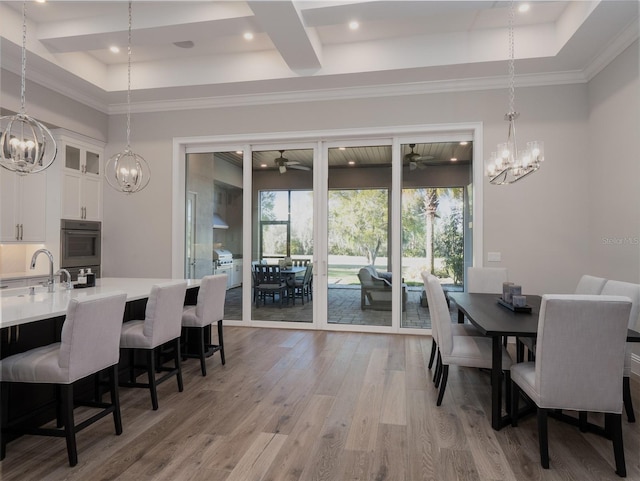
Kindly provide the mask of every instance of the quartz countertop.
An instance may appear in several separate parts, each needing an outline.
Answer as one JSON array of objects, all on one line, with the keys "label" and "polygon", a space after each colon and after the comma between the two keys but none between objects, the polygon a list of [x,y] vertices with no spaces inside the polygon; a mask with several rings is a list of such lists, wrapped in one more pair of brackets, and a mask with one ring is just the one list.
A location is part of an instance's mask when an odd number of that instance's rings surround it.
[{"label": "quartz countertop", "polygon": [[[0,318],[0,328],[10,327],[40,320],[62,316],[66,314],[67,307],[70,299],[75,298],[80,298],[96,294],[106,294],[121,291],[127,293],[127,302],[148,297],[153,285],[175,281],[176,283],[185,281],[182,279],[117,278],[98,278],[95,287],[67,290],[56,282],[55,292],[48,293],[46,287],[35,287],[35,295],[29,295],[29,287],[3,290],[0,294],[1,313]],[[187,280],[187,287],[197,287],[200,283],[200,279],[195,280]]]}]

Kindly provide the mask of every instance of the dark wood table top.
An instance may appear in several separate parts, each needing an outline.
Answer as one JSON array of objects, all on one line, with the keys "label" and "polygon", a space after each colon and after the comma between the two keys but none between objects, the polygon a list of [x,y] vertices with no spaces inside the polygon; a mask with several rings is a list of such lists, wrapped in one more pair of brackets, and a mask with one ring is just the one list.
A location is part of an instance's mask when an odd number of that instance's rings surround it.
[{"label": "dark wood table top", "polygon": [[[527,303],[532,309],[531,313],[521,312],[514,312],[509,309],[498,304],[499,294],[486,294],[455,292],[450,292],[449,297],[473,324],[486,336],[504,336],[535,337],[537,333],[538,322],[541,300],[541,296],[533,295],[527,295]],[[640,332],[629,329],[627,342],[640,342]]]}]

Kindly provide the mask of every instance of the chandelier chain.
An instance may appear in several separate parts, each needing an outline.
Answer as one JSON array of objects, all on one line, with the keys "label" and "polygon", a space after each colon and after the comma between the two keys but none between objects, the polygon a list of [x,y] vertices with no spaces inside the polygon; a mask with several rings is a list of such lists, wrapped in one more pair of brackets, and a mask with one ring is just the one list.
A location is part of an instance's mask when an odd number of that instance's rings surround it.
[{"label": "chandelier chain", "polygon": [[26,37],[27,33],[26,20],[26,0],[23,1],[22,18],[23,22],[22,27],[22,46],[21,69],[21,114],[24,114],[26,110],[25,108],[26,88]]},{"label": "chandelier chain", "polygon": [[515,66],[514,29],[515,9],[513,0],[512,0],[510,5],[509,18],[509,63],[508,67],[509,71],[509,113],[515,113]]},{"label": "chandelier chain", "polygon": [[126,133],[127,143],[127,149],[130,150],[130,141],[131,119],[131,103],[130,99],[131,95],[131,43],[132,21],[132,3],[133,2],[129,1],[128,8],[128,46],[127,50],[128,60],[128,64],[127,99],[127,129]]}]

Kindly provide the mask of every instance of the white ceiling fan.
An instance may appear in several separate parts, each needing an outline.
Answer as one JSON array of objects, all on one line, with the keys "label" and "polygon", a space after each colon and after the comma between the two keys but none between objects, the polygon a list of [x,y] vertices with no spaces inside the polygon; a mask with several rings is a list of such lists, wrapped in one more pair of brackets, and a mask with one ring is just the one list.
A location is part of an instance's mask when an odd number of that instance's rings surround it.
[{"label": "white ceiling fan", "polygon": [[277,165],[281,174],[286,172],[288,167],[292,169],[302,170],[310,172],[311,168],[300,164],[301,162],[288,160],[288,159],[283,157],[284,150],[279,150],[281,156],[275,159],[274,160],[275,164]]},{"label": "white ceiling fan", "polygon": [[410,170],[414,170],[417,168],[424,169],[426,165],[422,162],[426,160],[430,160],[434,158],[433,156],[422,156],[413,150],[417,144],[409,144],[411,152],[406,154],[404,157],[405,162],[408,162]]}]

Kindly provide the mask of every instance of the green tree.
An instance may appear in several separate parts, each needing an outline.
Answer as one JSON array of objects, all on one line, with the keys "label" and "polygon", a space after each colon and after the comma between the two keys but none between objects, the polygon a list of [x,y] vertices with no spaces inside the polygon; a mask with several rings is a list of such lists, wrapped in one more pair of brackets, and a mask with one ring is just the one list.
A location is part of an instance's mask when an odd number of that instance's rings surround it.
[{"label": "green tree", "polygon": [[356,189],[352,190],[329,190],[329,254],[364,255],[370,265],[374,265],[377,257],[382,252],[386,253],[387,247],[388,217],[388,191],[384,189]]},{"label": "green tree", "polygon": [[463,276],[464,266],[464,247],[463,218],[462,211],[458,208],[453,208],[450,214],[443,220],[442,229],[442,233],[439,237],[439,249],[444,258],[444,264],[449,274],[453,279],[454,284],[459,284]]}]

